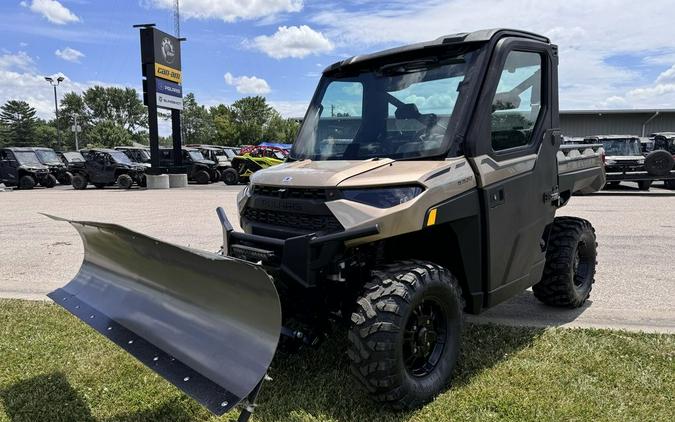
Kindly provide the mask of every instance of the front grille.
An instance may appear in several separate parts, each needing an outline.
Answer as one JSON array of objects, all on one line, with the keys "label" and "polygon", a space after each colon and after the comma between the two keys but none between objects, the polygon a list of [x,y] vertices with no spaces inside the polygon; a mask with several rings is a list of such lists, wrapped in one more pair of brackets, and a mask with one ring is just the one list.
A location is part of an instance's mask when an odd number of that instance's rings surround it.
[{"label": "front grille", "polygon": [[337,199],[337,191],[320,188],[291,188],[254,185],[253,194],[256,195],[266,196],[280,198],[297,199],[318,200],[324,201]]},{"label": "front grille", "polygon": [[295,230],[300,230],[308,232],[318,232],[331,233],[343,230],[342,226],[336,218],[332,214],[328,215],[313,215],[251,208],[247,207],[241,215],[250,222],[265,224],[278,227],[285,227]]}]

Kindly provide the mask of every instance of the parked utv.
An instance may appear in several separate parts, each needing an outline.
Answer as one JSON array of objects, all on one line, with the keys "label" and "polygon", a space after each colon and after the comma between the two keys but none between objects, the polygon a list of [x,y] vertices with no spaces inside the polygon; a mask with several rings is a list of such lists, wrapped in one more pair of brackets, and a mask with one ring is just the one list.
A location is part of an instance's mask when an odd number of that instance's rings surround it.
[{"label": "parked utv", "polygon": [[[183,157],[182,156],[183,165],[187,171],[188,180],[193,181],[199,184],[207,184],[212,181],[220,180],[220,174],[217,170],[215,161],[206,160],[199,150],[195,148],[182,147]],[[173,156],[173,149],[169,148],[162,148],[160,151],[160,166],[171,169],[174,165]]]},{"label": "parked utv", "polygon": [[286,163],[255,172],[237,199],[243,233],[234,231],[221,207],[218,211],[224,236],[220,255],[169,244],[113,224],[71,221],[85,242],[83,268],[70,284],[49,294],[51,298],[218,415],[243,401],[247,418],[282,336],[285,342],[312,345],[348,324],[348,355],[356,381],[375,400],[400,409],[419,407],[447,388],[459,355],[464,312],[479,313],[532,287],[534,296],[548,305],[570,308],[582,307],[590,295],[596,267],[596,236],[590,222],[576,217],[554,217],[576,191],[598,191],[605,183],[601,145],[560,146],[562,137],[558,109],[558,48],[545,37],[516,30],[488,30],[445,36],[432,41],[350,58],[326,68]]},{"label": "parked utv", "polygon": [[278,147],[262,146],[248,146],[242,147],[238,155],[231,160],[233,169],[225,172],[223,179],[226,184],[233,185],[240,183],[247,183],[252,174],[259,170],[267,168],[283,163],[289,152]]},{"label": "parked utv", "polygon": [[218,178],[211,181],[215,182],[223,180],[223,176],[227,170],[232,168],[231,160],[235,155],[232,150],[225,147],[212,145],[191,144],[186,146],[198,149],[204,157],[206,159],[215,162],[217,172],[213,175]]},{"label": "parked utv", "polygon": [[147,168],[151,167],[150,166],[150,161],[151,157],[149,148],[147,147],[117,146],[119,147],[115,147],[115,150],[122,151],[132,162],[140,164]]},{"label": "parked utv", "polygon": [[55,177],[59,184],[66,185],[70,185],[71,183],[72,173],[69,172],[67,167],[62,161],[54,150],[50,148],[40,147],[35,147],[34,150],[40,162],[49,168],[50,173]]},{"label": "parked utv", "polygon": [[673,161],[672,156],[664,151],[655,149],[644,157],[641,140],[637,136],[625,135],[604,135],[584,138],[584,142],[589,144],[602,143],[606,156],[605,167],[608,185],[617,185],[621,182],[636,182],[640,190],[648,191],[655,180],[668,180]]},{"label": "parked utv", "polygon": [[83,166],[71,167],[73,188],[78,190],[85,189],[89,183],[100,189],[106,186],[117,186],[124,189],[129,189],[135,184],[141,186],[145,186],[145,181],[144,166],[132,162],[123,152],[112,149],[90,149],[88,150],[79,150],[85,160]]},{"label": "parked utv", "polygon": [[7,186],[17,186],[21,189],[31,189],[38,184],[47,188],[52,188],[57,184],[57,180],[50,172],[49,168],[40,161],[33,148],[25,147],[9,147],[0,149],[0,183],[4,183]]},{"label": "parked utv", "polygon": [[671,156],[672,160],[668,159],[667,155],[662,152],[659,153],[659,159],[654,159],[654,162],[660,162],[663,169],[670,167],[669,177],[664,180],[665,187],[669,189],[675,189],[675,132],[661,132],[653,134],[653,151],[664,151]]}]

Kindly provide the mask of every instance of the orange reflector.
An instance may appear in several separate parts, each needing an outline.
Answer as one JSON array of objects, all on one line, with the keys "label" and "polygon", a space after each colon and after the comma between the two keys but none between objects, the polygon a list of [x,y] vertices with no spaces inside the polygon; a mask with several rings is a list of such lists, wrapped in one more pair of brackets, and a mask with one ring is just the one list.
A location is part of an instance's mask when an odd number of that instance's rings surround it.
[{"label": "orange reflector", "polygon": [[427,221],[427,226],[430,226],[435,224],[436,220],[437,209],[432,209],[429,213]]}]

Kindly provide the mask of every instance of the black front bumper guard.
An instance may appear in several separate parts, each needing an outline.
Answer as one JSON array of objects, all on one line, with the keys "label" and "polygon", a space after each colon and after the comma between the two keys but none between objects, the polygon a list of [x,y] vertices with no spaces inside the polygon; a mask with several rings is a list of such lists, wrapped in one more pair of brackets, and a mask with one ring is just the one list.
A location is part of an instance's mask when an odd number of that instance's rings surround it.
[{"label": "black front bumper guard", "polygon": [[260,262],[265,266],[277,269],[283,274],[295,282],[305,287],[315,286],[320,272],[333,262],[344,247],[344,242],[355,239],[379,234],[380,230],[377,224],[365,227],[349,229],[344,231],[325,235],[319,235],[313,233],[282,239],[234,231],[222,207],[218,207],[216,211],[220,220],[223,230],[223,242],[222,253],[229,256],[240,257],[252,262]]}]

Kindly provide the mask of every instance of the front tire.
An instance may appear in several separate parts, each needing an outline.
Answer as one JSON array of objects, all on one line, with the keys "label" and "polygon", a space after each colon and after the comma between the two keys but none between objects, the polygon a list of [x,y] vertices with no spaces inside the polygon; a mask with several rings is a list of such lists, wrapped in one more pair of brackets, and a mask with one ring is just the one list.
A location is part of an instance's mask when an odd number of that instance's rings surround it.
[{"label": "front tire", "polygon": [[120,188],[125,189],[130,189],[134,183],[132,177],[127,174],[121,174],[117,179],[116,183]]},{"label": "front tire", "polygon": [[214,183],[221,181],[222,175],[220,171],[219,170],[215,170],[213,173],[211,180]]},{"label": "front tire", "polygon": [[590,222],[579,218],[571,217],[560,217],[555,219],[551,229],[542,280],[532,287],[535,297],[547,305],[559,307],[576,308],[582,306],[589,297],[594,282],[597,260],[597,245],[595,231]]},{"label": "front tire", "polygon": [[86,189],[88,182],[86,178],[83,175],[79,174],[74,174],[71,180],[71,183],[74,189],[78,190],[82,190]]},{"label": "front tire", "polygon": [[364,292],[357,302],[356,310],[352,315],[352,327],[349,333],[350,346],[348,351],[352,372],[356,379],[370,394],[373,399],[397,409],[412,409],[430,401],[447,387],[458,357],[463,316],[463,300],[457,279],[446,269],[435,264],[422,261],[404,261],[381,267],[372,272],[372,280],[365,285]]},{"label": "front tire", "polygon": [[237,185],[239,182],[239,174],[236,169],[232,168],[228,168],[223,171],[223,175],[222,176],[223,180],[226,185]]},{"label": "front tire", "polygon": [[638,187],[640,191],[649,191],[650,188],[652,184],[652,181],[650,180],[644,180],[642,181],[638,181]]},{"label": "front tire", "polygon": [[34,177],[29,175],[23,175],[19,180],[19,188],[28,190],[34,188],[36,184],[36,181]]},{"label": "front tire", "polygon": [[40,183],[43,187],[48,188],[52,188],[56,186],[58,182],[55,176],[51,174],[49,174],[43,178]]},{"label": "front tire", "polygon": [[199,170],[195,175],[195,181],[199,184],[207,184],[210,182],[211,178],[208,172],[204,170]]}]

